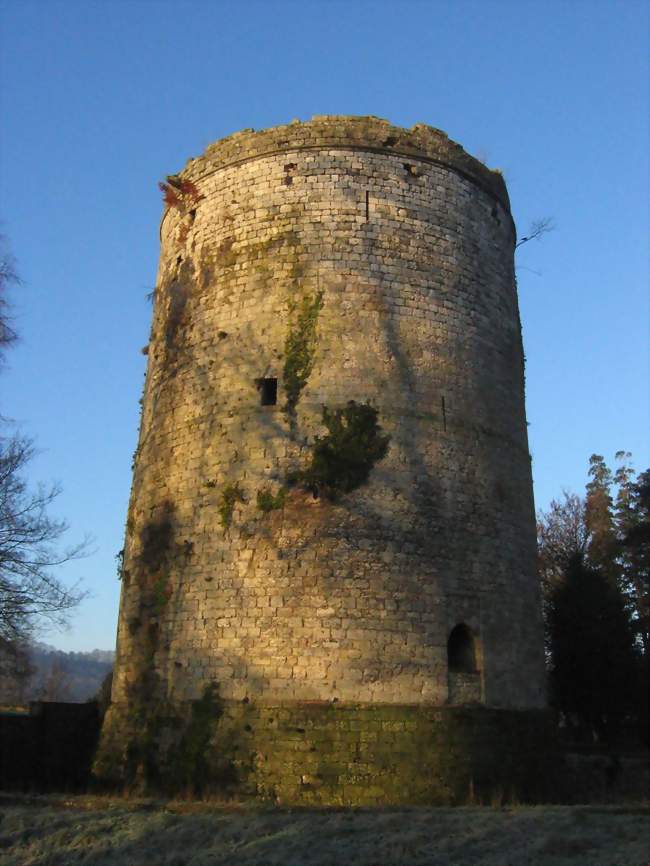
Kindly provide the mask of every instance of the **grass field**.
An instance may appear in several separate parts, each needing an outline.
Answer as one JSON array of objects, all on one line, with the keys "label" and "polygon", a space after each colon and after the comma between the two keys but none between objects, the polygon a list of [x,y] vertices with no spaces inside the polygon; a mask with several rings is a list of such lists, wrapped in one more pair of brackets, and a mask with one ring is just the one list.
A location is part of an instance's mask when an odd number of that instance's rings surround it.
[{"label": "grass field", "polygon": [[297,810],[215,806],[188,803],[166,804],[80,798],[27,800],[6,798],[0,801],[0,862],[5,866],[193,866],[348,866],[535,866],[648,866],[650,862],[650,806],[555,806],[492,808],[486,807],[336,810]]}]

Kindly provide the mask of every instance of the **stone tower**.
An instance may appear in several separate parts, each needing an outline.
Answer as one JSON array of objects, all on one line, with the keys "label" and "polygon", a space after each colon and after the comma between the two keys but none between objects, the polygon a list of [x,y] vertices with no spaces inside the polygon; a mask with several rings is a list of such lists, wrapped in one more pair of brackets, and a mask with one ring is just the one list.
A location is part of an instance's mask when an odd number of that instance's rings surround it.
[{"label": "stone tower", "polygon": [[[475,764],[485,742],[499,764],[522,760],[514,744],[534,730],[531,719],[543,705],[543,642],[536,564],[534,515],[524,402],[524,366],[513,264],[515,232],[503,178],[463,151],[442,132],[421,123],[406,131],[374,117],[326,117],[257,132],[247,129],[214,144],[166,183],[159,270],[122,571],[123,580],[113,697],[98,760],[106,777],[141,773],[149,760],[164,768],[175,714],[191,726],[197,706],[214,719],[204,741],[228,763],[231,785],[293,801],[357,802],[448,801],[469,776],[493,778],[495,768]],[[461,730],[464,744],[452,770],[440,756]],[[405,768],[396,790],[389,755],[402,754]]]}]

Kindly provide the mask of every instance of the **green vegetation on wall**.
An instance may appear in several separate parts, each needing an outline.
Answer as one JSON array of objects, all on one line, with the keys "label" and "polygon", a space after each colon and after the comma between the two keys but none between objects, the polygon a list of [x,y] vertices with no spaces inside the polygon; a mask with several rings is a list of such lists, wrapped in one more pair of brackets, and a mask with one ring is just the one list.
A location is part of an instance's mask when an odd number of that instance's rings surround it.
[{"label": "green vegetation on wall", "polygon": [[195,793],[201,793],[207,784],[222,775],[209,759],[211,754],[211,744],[223,712],[223,708],[217,683],[212,682],[205,687],[201,698],[191,702],[189,722],[185,724],[184,731],[177,748],[172,749],[168,759],[169,775],[173,790],[191,791]]},{"label": "green vegetation on wall", "polygon": [[257,491],[257,508],[265,513],[282,508],[284,504],[286,496],[286,489],[281,487],[275,495],[270,488],[263,488]]},{"label": "green vegetation on wall", "polygon": [[105,782],[116,783],[141,792],[163,791],[197,795],[202,793],[209,783],[212,788],[233,781],[234,773],[230,757],[224,756],[213,742],[223,713],[223,708],[217,683],[213,682],[205,686],[202,696],[198,700],[177,704],[166,701],[158,701],[140,694],[132,696],[130,733],[125,740],[111,737],[110,725],[105,731],[94,769],[95,774]]},{"label": "green vegetation on wall", "polygon": [[[148,790],[157,786],[160,778],[159,741],[164,721],[161,708],[156,705],[149,707],[143,702],[133,706],[132,710],[136,733],[128,742],[126,746],[124,766],[125,782],[129,787],[138,786],[144,790]],[[96,772],[105,772],[104,768],[100,765],[96,767]],[[103,756],[105,761],[110,756]]]},{"label": "green vegetation on wall", "polygon": [[366,482],[374,465],[385,457],[389,447],[390,437],[383,433],[378,421],[378,411],[371,406],[350,401],[346,407],[332,410],[324,405],[322,419],[328,431],[325,437],[316,437],[312,452],[311,463],[307,468],[291,474],[287,480],[291,483],[296,483],[318,495],[323,494],[331,499],[336,499],[340,494],[350,492]]},{"label": "green vegetation on wall", "polygon": [[283,379],[286,396],[285,412],[292,420],[295,416],[295,409],[312,370],[316,345],[317,322],[323,303],[323,294],[319,291],[313,296],[306,296],[297,304],[292,305],[289,312],[296,315],[285,340]]},{"label": "green vegetation on wall", "polygon": [[234,508],[236,503],[243,501],[243,493],[238,482],[226,485],[222,491],[218,507],[221,524],[225,530],[231,525]]},{"label": "green vegetation on wall", "polygon": [[167,572],[162,572],[155,582],[152,589],[152,594],[153,602],[156,613],[161,613],[168,602],[171,595],[171,588],[169,584]]}]

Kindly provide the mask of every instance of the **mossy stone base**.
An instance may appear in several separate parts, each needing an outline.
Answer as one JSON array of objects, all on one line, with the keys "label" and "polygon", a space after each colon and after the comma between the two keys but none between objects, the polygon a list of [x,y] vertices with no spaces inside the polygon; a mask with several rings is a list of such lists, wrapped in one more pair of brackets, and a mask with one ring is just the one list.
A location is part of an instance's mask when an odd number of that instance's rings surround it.
[{"label": "mossy stone base", "polygon": [[[283,804],[352,806],[422,804],[445,805],[506,799],[532,801],[549,796],[556,754],[553,732],[547,712],[502,710],[477,707],[449,707],[308,703],[271,706],[224,702],[204,762],[216,768],[214,776],[202,789],[240,797],[259,797]],[[128,782],[125,758],[138,734],[125,715],[126,706],[113,705],[107,718],[96,769],[99,777],[115,783]],[[131,780],[171,789],[177,777],[174,743],[182,726],[172,722],[167,708],[154,733],[159,761],[154,778],[146,779],[142,769],[130,768]],[[188,718],[187,708],[178,707],[178,718]]]}]

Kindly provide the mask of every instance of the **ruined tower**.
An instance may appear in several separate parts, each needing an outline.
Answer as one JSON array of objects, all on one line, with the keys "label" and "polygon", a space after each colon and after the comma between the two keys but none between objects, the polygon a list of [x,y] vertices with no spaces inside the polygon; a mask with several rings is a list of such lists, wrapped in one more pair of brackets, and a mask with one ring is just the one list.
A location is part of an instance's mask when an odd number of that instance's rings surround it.
[{"label": "ruined tower", "polygon": [[235,787],[292,801],[369,802],[451,800],[469,778],[494,777],[494,764],[513,766],[532,745],[535,712],[543,706],[543,659],[531,475],[524,406],[524,366],[513,264],[515,233],[504,180],[436,129],[420,124],[407,131],[375,117],[325,117],[258,132],[248,129],[217,142],[162,186],[166,201],[140,432],[127,525],[113,700],[105,726],[99,763],[105,776],[144,773],[153,759],[161,773],[171,754],[175,714],[192,726],[192,708],[203,710],[205,745]]}]

